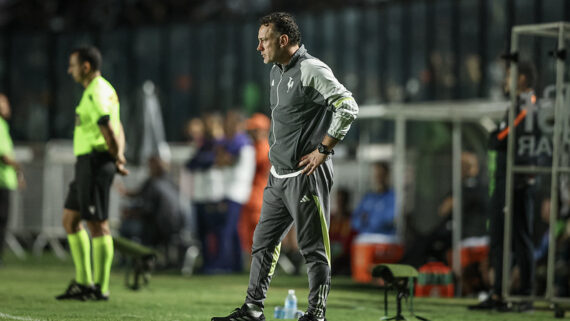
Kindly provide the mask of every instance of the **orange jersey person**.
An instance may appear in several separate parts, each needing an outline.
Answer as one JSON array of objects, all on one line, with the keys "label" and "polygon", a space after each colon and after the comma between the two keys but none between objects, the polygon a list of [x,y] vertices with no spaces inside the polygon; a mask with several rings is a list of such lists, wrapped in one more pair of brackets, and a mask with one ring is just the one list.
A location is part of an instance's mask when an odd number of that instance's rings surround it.
[{"label": "orange jersey person", "polygon": [[271,167],[268,155],[269,151],[268,133],[270,125],[270,121],[268,117],[261,113],[257,113],[247,120],[246,129],[252,138],[256,155],[256,166],[254,179],[249,200],[243,207],[239,223],[238,224],[238,230],[242,248],[244,251],[251,252],[254,231],[260,216],[263,198],[263,192],[267,183],[269,171]]}]

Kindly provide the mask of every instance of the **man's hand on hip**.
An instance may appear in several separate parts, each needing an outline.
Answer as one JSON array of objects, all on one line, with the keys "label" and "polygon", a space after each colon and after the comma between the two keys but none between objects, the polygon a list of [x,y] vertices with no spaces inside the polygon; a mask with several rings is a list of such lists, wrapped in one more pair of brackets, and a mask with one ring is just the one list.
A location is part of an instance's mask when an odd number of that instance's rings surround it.
[{"label": "man's hand on hip", "polygon": [[302,157],[300,162],[299,163],[299,167],[301,167],[305,166],[302,171],[302,173],[306,174],[307,176],[312,174],[317,168],[319,166],[326,161],[328,155],[320,153],[317,148],[312,152]]}]

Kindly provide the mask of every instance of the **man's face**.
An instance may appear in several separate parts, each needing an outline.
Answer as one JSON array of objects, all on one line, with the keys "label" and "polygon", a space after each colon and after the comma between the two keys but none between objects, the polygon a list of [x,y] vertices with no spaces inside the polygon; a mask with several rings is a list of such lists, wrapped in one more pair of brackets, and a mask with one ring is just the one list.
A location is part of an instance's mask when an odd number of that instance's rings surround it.
[{"label": "man's face", "polygon": [[384,167],[383,167],[379,165],[375,165],[373,168],[373,175],[374,179],[375,187],[378,192],[384,192],[387,190],[388,186],[388,174]]},{"label": "man's face", "polygon": [[195,141],[200,141],[204,138],[205,134],[205,127],[202,119],[200,118],[192,118],[187,125],[186,129],[186,133],[189,139],[192,141],[197,142]]},{"label": "man's face", "polygon": [[86,73],[84,69],[83,64],[80,63],[77,52],[70,55],[69,61],[68,74],[70,74],[76,82],[81,83],[84,78]]},{"label": "man's face", "polygon": [[226,135],[231,136],[232,136],[241,130],[241,118],[239,114],[235,112],[228,112],[225,117],[224,120],[224,130]]},{"label": "man's face", "polygon": [[[519,91],[523,90],[527,88],[526,83],[526,76],[519,73],[516,86],[517,86],[517,91]],[[511,74],[510,69],[507,69],[505,74],[504,89],[505,94],[509,94],[510,92],[510,76]]]},{"label": "man's face", "polygon": [[259,43],[257,49],[261,54],[263,58],[265,64],[271,63],[278,62],[277,60],[281,53],[282,48],[280,46],[279,41],[280,37],[273,29],[273,23],[268,25],[261,25],[259,29],[258,37]]}]

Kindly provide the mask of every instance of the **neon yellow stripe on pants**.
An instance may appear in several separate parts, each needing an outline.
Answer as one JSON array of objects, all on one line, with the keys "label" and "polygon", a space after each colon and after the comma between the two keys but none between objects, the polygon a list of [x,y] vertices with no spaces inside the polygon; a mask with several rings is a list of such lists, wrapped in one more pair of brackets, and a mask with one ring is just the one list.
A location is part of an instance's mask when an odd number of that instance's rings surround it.
[{"label": "neon yellow stripe on pants", "polygon": [[330,269],[331,264],[330,245],[329,235],[328,230],[327,222],[321,207],[318,196],[314,195],[313,196],[313,197],[317,206],[321,223],[321,228],[324,245],[327,258],[327,261]]},{"label": "neon yellow stripe on pants", "polygon": [[279,258],[281,246],[281,243],[279,243],[275,248],[273,255],[273,258],[271,266],[269,273],[269,276],[273,276],[277,263],[277,262]]}]

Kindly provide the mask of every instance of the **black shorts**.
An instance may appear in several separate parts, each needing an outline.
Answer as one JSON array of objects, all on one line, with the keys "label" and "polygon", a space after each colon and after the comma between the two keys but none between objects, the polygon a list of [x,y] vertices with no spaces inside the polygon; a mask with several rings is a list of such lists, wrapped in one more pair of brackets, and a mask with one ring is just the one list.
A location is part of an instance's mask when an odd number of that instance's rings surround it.
[{"label": "black shorts", "polygon": [[103,221],[108,219],[108,211],[110,195],[110,190],[116,170],[115,162],[111,155],[107,152],[93,152],[89,154],[78,156],[75,166],[75,178],[70,184],[64,207],[70,210],[79,211],[82,219],[90,221]]}]

